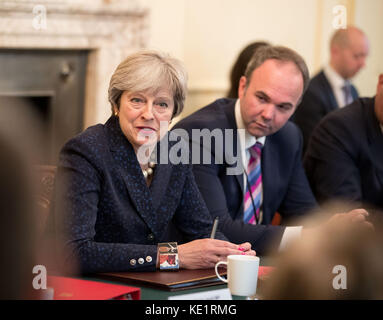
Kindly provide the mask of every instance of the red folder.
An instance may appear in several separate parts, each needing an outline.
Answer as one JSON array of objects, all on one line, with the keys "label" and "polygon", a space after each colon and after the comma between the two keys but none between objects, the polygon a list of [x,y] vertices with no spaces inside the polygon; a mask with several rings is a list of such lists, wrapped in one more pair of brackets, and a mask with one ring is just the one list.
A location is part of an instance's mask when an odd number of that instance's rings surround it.
[{"label": "red folder", "polygon": [[72,278],[64,277],[48,276],[48,287],[54,288],[54,300],[131,300],[140,300],[140,288],[122,285],[118,285],[96,281],[83,280]]}]

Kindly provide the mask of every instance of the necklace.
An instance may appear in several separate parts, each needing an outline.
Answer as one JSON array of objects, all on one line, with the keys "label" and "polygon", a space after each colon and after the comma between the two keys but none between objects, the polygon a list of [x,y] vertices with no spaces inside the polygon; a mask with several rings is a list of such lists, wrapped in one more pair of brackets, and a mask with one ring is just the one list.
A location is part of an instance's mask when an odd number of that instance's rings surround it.
[{"label": "necklace", "polygon": [[149,176],[153,174],[153,168],[155,167],[155,163],[154,162],[150,162],[148,163],[148,167],[147,169],[143,169],[142,171],[145,178],[146,179],[148,179]]}]

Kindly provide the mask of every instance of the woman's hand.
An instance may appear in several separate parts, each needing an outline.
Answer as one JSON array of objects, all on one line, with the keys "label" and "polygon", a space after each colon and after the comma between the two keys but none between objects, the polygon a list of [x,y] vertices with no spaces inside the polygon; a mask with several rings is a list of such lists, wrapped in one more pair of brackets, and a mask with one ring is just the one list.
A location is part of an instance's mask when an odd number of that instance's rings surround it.
[{"label": "woman's hand", "polygon": [[178,246],[179,262],[181,268],[190,269],[213,268],[217,262],[225,260],[228,255],[242,254],[249,255],[255,255],[255,251],[251,250],[251,246],[248,242],[238,245],[223,240],[211,239],[205,239],[195,240],[185,244]]},{"label": "woman's hand", "polygon": [[251,244],[249,242],[245,242],[245,243],[239,245],[239,250],[243,252],[245,255],[249,255],[256,256],[256,252],[255,251],[251,249]]}]

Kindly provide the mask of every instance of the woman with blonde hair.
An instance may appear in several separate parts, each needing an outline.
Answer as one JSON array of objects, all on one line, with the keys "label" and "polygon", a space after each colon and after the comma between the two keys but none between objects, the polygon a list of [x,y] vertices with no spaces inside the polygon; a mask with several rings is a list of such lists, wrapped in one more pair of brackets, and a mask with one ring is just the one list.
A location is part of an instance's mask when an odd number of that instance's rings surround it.
[{"label": "woman with blonde hair", "polygon": [[[67,246],[72,254],[69,259],[77,259],[82,272],[135,271],[153,271],[157,268],[163,269],[180,267],[189,269],[210,268],[230,254],[242,254],[255,255],[249,243],[237,244],[229,243],[219,231],[215,239],[209,239],[212,226],[211,217],[196,185],[190,164],[155,163],[151,161],[151,156],[156,154],[161,139],[168,139],[162,130],[182,111],[186,94],[187,74],[180,61],[158,52],[150,51],[141,51],[130,56],[119,65],[112,76],[109,89],[109,99],[112,109],[112,115],[106,123],[92,126],[68,142],[61,151],[57,175],[56,214],[60,219],[58,225],[67,238]],[[159,257],[164,252],[172,253],[171,257]],[[149,156],[139,157],[140,153]]]}]

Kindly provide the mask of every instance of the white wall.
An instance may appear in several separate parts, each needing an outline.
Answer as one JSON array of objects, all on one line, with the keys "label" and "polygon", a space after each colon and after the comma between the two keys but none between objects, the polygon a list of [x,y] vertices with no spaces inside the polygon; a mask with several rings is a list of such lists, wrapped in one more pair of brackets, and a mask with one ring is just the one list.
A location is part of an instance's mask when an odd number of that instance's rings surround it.
[{"label": "white wall", "polygon": [[355,19],[355,24],[363,29],[369,37],[370,43],[370,55],[367,61],[366,68],[359,73],[354,82],[362,95],[367,96],[371,96],[375,95],[378,75],[383,72],[383,0],[356,0]]},{"label": "white wall", "polygon": [[148,36],[149,48],[167,52],[180,59],[184,60],[185,41],[186,43],[185,34],[185,16],[186,12],[185,7],[185,0],[142,0],[142,2],[149,10],[149,34]]},{"label": "white wall", "polygon": [[298,51],[305,59],[313,75],[328,59],[328,41],[334,30],[332,24],[335,17],[332,11],[337,4],[345,5],[348,10],[348,23],[353,23],[365,31],[371,42],[371,53],[365,69],[354,79],[361,95],[374,95],[378,73],[383,71],[383,18],[383,0],[226,0],[142,0],[151,9],[149,47],[159,49],[170,53],[184,61],[189,73],[189,89],[184,116],[224,95],[229,85],[229,71],[240,50],[251,41],[265,40],[275,44],[286,45]]}]

